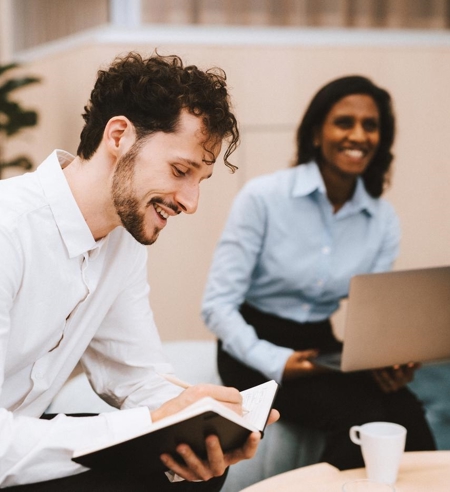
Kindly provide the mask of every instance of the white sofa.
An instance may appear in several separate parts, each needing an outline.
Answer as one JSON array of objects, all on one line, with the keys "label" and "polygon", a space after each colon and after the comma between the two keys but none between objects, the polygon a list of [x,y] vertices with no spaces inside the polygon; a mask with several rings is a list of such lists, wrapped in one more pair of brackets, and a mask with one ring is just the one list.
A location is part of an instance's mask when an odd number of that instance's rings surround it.
[{"label": "white sofa", "polygon": [[[281,422],[277,423],[267,428],[256,455],[252,460],[243,461],[231,467],[228,477],[222,492],[238,492],[244,488],[263,479],[288,470],[317,462],[322,451],[324,442],[323,436],[320,432]],[[212,341],[177,341],[164,343],[165,350],[174,367],[176,373],[180,378],[193,383],[213,383],[220,384],[220,379],[216,369],[216,344]],[[115,410],[98,397],[92,390],[84,374],[79,374],[68,381],[46,412],[51,413],[67,413],[90,412],[98,413]]]}]

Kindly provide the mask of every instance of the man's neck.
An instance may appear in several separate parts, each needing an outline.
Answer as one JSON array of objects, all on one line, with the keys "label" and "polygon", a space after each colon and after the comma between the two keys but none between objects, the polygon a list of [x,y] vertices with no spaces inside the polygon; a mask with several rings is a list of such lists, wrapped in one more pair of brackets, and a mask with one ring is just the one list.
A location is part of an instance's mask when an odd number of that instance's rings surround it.
[{"label": "man's neck", "polygon": [[91,160],[83,160],[78,156],[68,165],[63,170],[65,176],[77,204],[95,240],[98,240],[104,237],[121,223],[115,211],[110,192],[111,188],[109,184],[112,178],[110,167],[105,164],[100,155],[95,155]]}]

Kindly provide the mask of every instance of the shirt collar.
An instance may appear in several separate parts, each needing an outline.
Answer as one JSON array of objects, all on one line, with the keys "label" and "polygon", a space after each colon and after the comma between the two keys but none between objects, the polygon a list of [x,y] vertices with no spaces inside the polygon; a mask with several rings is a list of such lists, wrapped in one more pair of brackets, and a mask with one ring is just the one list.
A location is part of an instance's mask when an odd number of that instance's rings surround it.
[{"label": "shirt collar", "polygon": [[96,248],[100,245],[95,240],[77,204],[62,170],[66,166],[74,159],[74,156],[67,152],[60,150],[56,150],[37,168],[36,172],[62,238],[66,246],[70,258],[78,256]]},{"label": "shirt collar", "polygon": [[350,213],[352,210],[356,213],[362,211],[366,211],[370,216],[375,214],[376,199],[370,196],[366,190],[362,178],[358,178],[356,188],[354,194],[352,198],[348,203]]},{"label": "shirt collar", "polygon": [[292,190],[292,195],[295,197],[306,196],[311,194],[317,190],[325,195],[326,191],[325,186],[318,165],[314,162],[310,162],[310,163],[298,165],[295,169],[296,170],[294,182]]},{"label": "shirt collar", "polygon": [[[325,185],[317,163],[313,162],[297,165],[292,192],[292,197],[298,197],[310,195],[316,191],[326,195],[326,190]],[[375,212],[375,199],[368,194],[365,188],[362,178],[358,178],[355,191],[353,197],[346,203],[345,207],[349,213],[357,213],[361,211],[365,211],[371,215]]]}]

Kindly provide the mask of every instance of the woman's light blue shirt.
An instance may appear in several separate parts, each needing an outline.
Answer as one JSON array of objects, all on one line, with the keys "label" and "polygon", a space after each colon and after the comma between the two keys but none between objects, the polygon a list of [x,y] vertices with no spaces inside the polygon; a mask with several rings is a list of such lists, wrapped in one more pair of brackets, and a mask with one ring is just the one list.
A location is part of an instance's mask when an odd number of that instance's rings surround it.
[{"label": "woman's light blue shirt", "polygon": [[255,178],[246,184],[234,201],[228,220],[214,256],[203,300],[202,316],[209,329],[221,339],[227,352],[267,376],[280,382],[285,364],[292,351],[258,339],[253,328],[245,322],[238,310],[244,301],[262,311],[299,322],[318,321],[326,319],[337,310],[340,300],[348,295],[350,277],[357,274],[390,270],[399,250],[400,229],[398,218],[392,206],[383,199],[374,199],[366,191],[360,178],[353,196],[336,214],[328,199],[320,171],[316,163],[309,163]]}]

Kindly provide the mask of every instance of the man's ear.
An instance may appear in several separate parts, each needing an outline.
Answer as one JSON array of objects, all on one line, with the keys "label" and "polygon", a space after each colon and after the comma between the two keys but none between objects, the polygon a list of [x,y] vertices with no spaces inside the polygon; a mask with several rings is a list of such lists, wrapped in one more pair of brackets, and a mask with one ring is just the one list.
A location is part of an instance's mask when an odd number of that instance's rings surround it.
[{"label": "man's ear", "polygon": [[124,116],[115,116],[108,121],[105,127],[103,137],[104,142],[109,153],[113,156],[117,158],[125,154],[132,146],[135,142],[136,136],[135,128],[129,119]]}]

